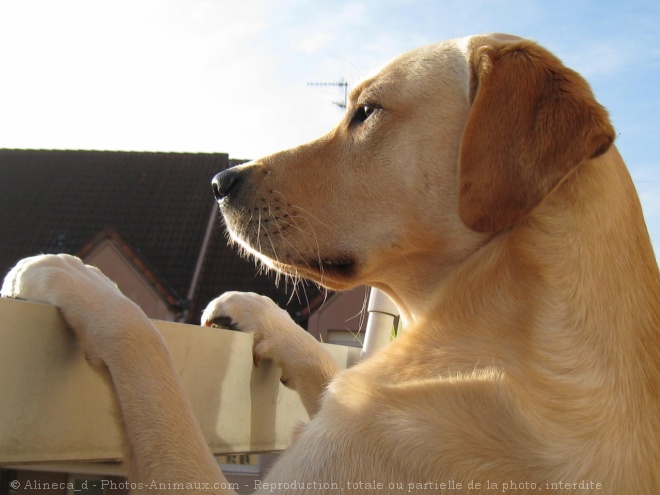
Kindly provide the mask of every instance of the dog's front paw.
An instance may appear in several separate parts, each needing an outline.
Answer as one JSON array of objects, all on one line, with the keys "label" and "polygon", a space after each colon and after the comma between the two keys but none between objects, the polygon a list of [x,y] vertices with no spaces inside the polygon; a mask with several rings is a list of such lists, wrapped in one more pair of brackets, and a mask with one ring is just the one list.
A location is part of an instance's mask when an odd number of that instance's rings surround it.
[{"label": "dog's front paw", "polygon": [[235,292],[227,292],[210,303],[202,314],[202,324],[206,326],[218,326],[254,334],[253,357],[254,362],[257,367],[261,359],[270,359],[283,368],[282,380],[285,384],[289,381],[288,366],[295,358],[297,353],[304,352],[301,348],[316,344],[315,339],[293,321],[287,312],[279,307],[270,298],[253,293]]},{"label": "dog's front paw", "polygon": [[260,327],[294,323],[285,310],[281,309],[277,304],[268,297],[249,292],[229,291],[210,302],[202,314],[202,324],[206,326],[217,326],[247,332],[260,333],[264,330]]},{"label": "dog's front paw", "polygon": [[282,369],[280,380],[284,385],[298,392],[309,415],[313,416],[319,409],[321,396],[327,385],[337,372],[338,366],[331,354],[311,335],[295,323],[285,311],[279,307],[269,298],[252,293],[228,292],[211,302],[203,313],[202,324],[209,326],[221,326],[252,333],[254,337],[253,350],[253,362],[258,366],[260,359],[269,359]]},{"label": "dog's front paw", "polygon": [[116,285],[108,279],[96,268],[84,265],[79,258],[64,254],[55,255],[47,254],[22,259],[5,277],[0,293],[2,297],[22,299],[61,306],[62,302],[70,297],[70,292],[90,284],[97,285],[96,289],[103,289],[118,292]]},{"label": "dog's front paw", "polygon": [[95,363],[106,360],[109,351],[116,347],[112,342],[120,339],[118,333],[122,327],[118,322],[127,318],[146,318],[136,305],[121,294],[116,285],[96,268],[86,265],[78,258],[60,253],[59,255],[41,255],[21,260],[6,276],[0,294],[4,297],[22,299],[56,305],[69,325],[79,337],[82,347],[90,362]]}]

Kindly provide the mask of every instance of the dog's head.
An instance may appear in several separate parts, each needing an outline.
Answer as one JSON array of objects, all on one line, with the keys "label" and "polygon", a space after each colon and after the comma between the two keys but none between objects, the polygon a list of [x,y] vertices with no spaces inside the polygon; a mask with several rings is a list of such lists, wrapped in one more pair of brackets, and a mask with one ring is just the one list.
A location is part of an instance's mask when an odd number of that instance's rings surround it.
[{"label": "dog's head", "polygon": [[213,180],[213,188],[233,239],[269,266],[284,273],[301,275],[338,290],[361,284],[387,286],[393,279],[433,277],[466,258],[497,232],[513,227],[530,212],[581,162],[604,153],[615,137],[604,109],[595,100],[586,82],[544,49],[528,41],[504,35],[489,35],[445,42],[405,53],[352,91],[345,117],[333,131],[316,141],[222,172]]}]

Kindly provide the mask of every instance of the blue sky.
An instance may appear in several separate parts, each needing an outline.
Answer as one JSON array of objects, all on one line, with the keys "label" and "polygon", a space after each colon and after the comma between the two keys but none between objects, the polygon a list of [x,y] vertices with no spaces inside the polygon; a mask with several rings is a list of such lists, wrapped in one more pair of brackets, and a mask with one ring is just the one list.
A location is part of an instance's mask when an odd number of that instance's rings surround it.
[{"label": "blue sky", "polygon": [[331,128],[341,116],[333,102],[343,98],[339,90],[306,86],[309,81],[346,81],[351,85],[391,58],[417,46],[449,38],[494,31],[511,33],[537,40],[588,79],[601,103],[608,108],[618,134],[617,143],[635,179],[657,252],[660,244],[660,1],[575,0],[571,1],[419,0],[311,1],[297,0],[0,0],[0,147],[225,152],[236,158],[254,158],[316,138]]}]

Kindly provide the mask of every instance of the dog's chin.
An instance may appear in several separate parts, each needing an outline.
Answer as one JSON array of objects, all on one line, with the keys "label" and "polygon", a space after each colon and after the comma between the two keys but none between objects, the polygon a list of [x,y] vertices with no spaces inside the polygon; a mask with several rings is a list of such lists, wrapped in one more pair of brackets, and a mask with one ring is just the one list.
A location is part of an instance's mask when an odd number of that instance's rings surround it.
[{"label": "dog's chin", "polygon": [[303,266],[297,266],[296,268],[301,274],[330,289],[337,290],[345,290],[356,285],[356,281],[359,277],[359,264],[356,258],[351,256],[342,256],[337,258],[333,258],[311,261]]},{"label": "dog's chin", "polygon": [[346,290],[358,285],[357,280],[359,279],[360,265],[356,258],[351,256],[344,256],[333,258],[310,260],[298,260],[288,261],[276,260],[262,253],[252,250],[252,254],[260,260],[264,265],[273,270],[288,276],[307,279],[332,290]]},{"label": "dog's chin", "polygon": [[304,278],[312,281],[331,290],[345,290],[354,287],[358,278],[359,270],[359,264],[355,258],[344,256],[337,258],[332,258],[319,260],[300,262],[286,263],[269,259],[265,262],[263,255],[259,257],[270,267],[284,274]]},{"label": "dog's chin", "polygon": [[333,290],[345,290],[353,287],[358,284],[361,263],[356,255],[348,253],[335,254],[331,256],[323,256],[307,259],[296,256],[288,256],[283,252],[269,252],[270,245],[261,245],[262,249],[258,250],[248,241],[230,229],[229,231],[232,241],[240,246],[244,254],[254,257],[267,267],[282,274],[296,278],[305,278]]}]

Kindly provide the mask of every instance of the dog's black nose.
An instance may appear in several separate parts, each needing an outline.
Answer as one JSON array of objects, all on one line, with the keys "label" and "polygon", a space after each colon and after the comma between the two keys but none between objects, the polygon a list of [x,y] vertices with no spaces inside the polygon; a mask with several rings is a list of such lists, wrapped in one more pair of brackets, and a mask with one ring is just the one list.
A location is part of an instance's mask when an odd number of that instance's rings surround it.
[{"label": "dog's black nose", "polygon": [[212,183],[213,192],[216,199],[218,201],[230,195],[230,193],[237,191],[242,181],[242,177],[239,170],[229,169],[218,174],[213,178]]}]

